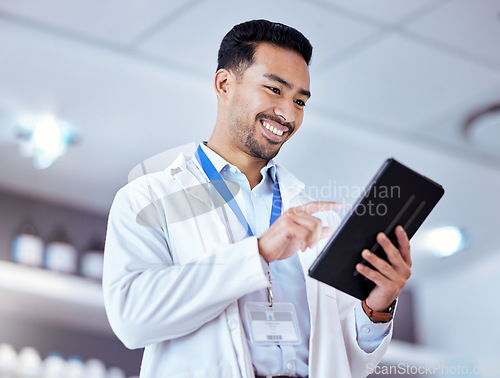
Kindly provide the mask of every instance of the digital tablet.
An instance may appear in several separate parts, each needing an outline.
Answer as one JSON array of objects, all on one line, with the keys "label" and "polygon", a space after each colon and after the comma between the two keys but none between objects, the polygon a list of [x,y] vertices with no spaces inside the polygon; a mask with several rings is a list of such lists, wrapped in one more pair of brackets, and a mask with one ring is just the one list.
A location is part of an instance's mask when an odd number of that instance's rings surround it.
[{"label": "digital tablet", "polygon": [[314,278],[362,300],[368,296],[375,284],[357,272],[355,266],[360,263],[372,266],[361,257],[362,250],[367,249],[388,261],[384,251],[376,241],[376,235],[380,232],[384,232],[397,247],[395,228],[399,225],[403,226],[409,238],[413,236],[437,203],[444,194],[442,186],[393,159],[387,159],[330,239],[318,257],[309,269],[309,275]]}]

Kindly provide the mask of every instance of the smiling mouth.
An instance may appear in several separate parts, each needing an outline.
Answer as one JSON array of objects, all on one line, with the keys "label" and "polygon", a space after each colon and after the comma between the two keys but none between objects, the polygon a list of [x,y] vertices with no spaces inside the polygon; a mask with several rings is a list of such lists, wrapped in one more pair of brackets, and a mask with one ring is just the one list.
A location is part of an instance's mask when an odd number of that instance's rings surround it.
[{"label": "smiling mouth", "polygon": [[262,125],[273,134],[277,136],[282,136],[286,131],[287,133],[288,129],[286,126],[279,125],[283,128],[278,128],[272,125],[268,122],[266,120],[262,119],[261,122]]},{"label": "smiling mouth", "polygon": [[267,129],[272,132],[272,133],[276,135],[281,136],[283,135],[283,131],[279,130],[271,125],[265,121],[263,119],[262,123],[266,129]]}]

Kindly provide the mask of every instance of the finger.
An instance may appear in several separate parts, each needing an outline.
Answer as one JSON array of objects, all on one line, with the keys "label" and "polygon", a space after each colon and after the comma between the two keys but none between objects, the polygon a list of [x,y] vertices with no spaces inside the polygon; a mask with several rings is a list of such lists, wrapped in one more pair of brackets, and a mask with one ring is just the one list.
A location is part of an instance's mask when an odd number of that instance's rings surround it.
[{"label": "finger", "polygon": [[300,250],[304,251],[309,247],[313,247],[318,241],[332,234],[333,230],[328,227],[322,227],[321,219],[309,214],[304,214],[298,215],[289,210],[280,217],[273,224],[259,239],[259,248],[266,261],[285,258],[284,255],[288,257]]},{"label": "finger", "polygon": [[400,252],[403,259],[410,268],[412,265],[411,252],[411,248],[409,240],[406,232],[402,226],[398,226],[395,231],[400,249]]},{"label": "finger", "polygon": [[305,249],[304,245],[305,245],[304,239],[308,236],[308,231],[303,227],[290,220],[280,222],[276,221],[258,240],[259,253],[262,255],[267,262],[288,258],[294,254],[300,249]]},{"label": "finger", "polygon": [[393,267],[393,266],[388,263],[384,260],[376,255],[365,249],[362,253],[362,257],[372,265],[377,271],[390,280],[395,281],[403,279],[399,274]]},{"label": "finger", "polygon": [[298,223],[294,223],[290,230],[293,235],[293,244],[297,246],[296,251],[299,249],[304,252],[308,247],[311,247],[311,243],[315,241],[314,240],[316,232],[320,232],[318,233],[321,234],[321,226],[318,231],[309,229]]},{"label": "finger", "polygon": [[306,241],[307,247],[311,247],[315,244],[321,239],[322,233],[322,223],[320,219],[308,214],[298,215],[292,214],[292,220],[301,227],[305,228],[309,233]]},{"label": "finger", "polygon": [[[291,237],[301,240],[302,250],[313,247],[321,240],[329,236],[333,233],[333,229],[329,227],[322,227],[322,223],[320,219],[308,214],[301,215],[299,216],[295,214],[289,214],[283,227],[294,236]],[[295,230],[301,231],[299,232],[293,230]]]},{"label": "finger", "polygon": [[394,298],[398,297],[401,291],[404,287],[406,283],[404,280],[396,282],[390,280],[384,276],[380,273],[362,264],[356,264],[356,270],[362,275],[376,284],[376,288],[370,293],[370,297],[377,291],[379,297],[381,295],[386,298],[393,298],[386,303],[392,302]]},{"label": "finger", "polygon": [[330,237],[333,233],[333,229],[329,227],[321,227],[319,237],[315,240],[309,245],[309,248],[311,248],[315,247],[318,242],[326,238]]},{"label": "finger", "polygon": [[401,266],[405,263],[398,249],[394,245],[391,241],[384,233],[380,232],[377,236],[377,241],[385,252],[391,264],[397,266]]},{"label": "finger", "polygon": [[337,202],[319,201],[311,201],[309,203],[295,207],[289,210],[298,215],[303,214],[309,214],[311,215],[317,212],[324,211],[328,211],[337,210],[341,208],[342,204]]},{"label": "finger", "polygon": [[322,227],[320,240],[331,236],[333,234],[334,230],[332,228],[328,227]]},{"label": "finger", "polygon": [[311,234],[310,241],[314,241],[320,238],[321,234],[321,225],[322,223],[320,219],[314,216],[309,214],[303,213],[298,214],[293,211],[289,210],[282,215],[274,224],[280,222],[281,226],[288,228],[293,224],[305,228]]},{"label": "finger", "polygon": [[380,273],[374,270],[363,264],[357,264],[356,266],[356,270],[365,277],[375,283],[377,286],[382,287],[387,287],[391,285],[391,281]]},{"label": "finger", "polygon": [[407,280],[411,275],[411,269],[403,258],[401,252],[394,245],[385,234],[379,233],[377,236],[377,240],[384,250],[393,268]]},{"label": "finger", "polygon": [[321,221],[317,218],[311,215],[304,215],[298,216],[294,214],[288,214],[288,216],[283,217],[282,222],[279,218],[272,227],[279,224],[279,228],[274,229],[279,235],[285,235],[288,239],[292,240],[294,244],[300,246],[300,250],[305,250],[315,239],[321,235]]}]

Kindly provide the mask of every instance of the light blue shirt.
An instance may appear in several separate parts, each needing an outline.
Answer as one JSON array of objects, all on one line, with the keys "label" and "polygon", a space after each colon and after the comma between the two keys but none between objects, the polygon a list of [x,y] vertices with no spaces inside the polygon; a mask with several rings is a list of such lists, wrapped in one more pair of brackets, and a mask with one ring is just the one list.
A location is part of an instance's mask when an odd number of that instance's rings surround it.
[{"label": "light blue shirt", "polygon": [[[289,258],[268,264],[272,277],[272,289],[275,302],[293,303],[301,332],[301,343],[297,345],[258,345],[251,340],[244,307],[247,302],[267,302],[267,289],[259,290],[244,296],[238,301],[239,305],[240,315],[243,321],[255,371],[257,375],[280,374],[289,374],[295,376],[308,376],[309,339],[310,333],[310,318],[306,293],[305,279],[297,254]],[[269,228],[276,167],[272,160],[261,170],[262,178],[261,182],[252,189],[245,175],[236,167],[230,164],[217,154],[202,143],[203,150],[223,179],[236,183],[240,188],[235,198],[255,236],[259,237]],[[391,323],[372,323],[358,303],[355,310],[358,344],[365,352],[369,353],[378,347],[389,331]],[[226,212],[227,221],[231,226],[233,242],[238,241],[248,236],[236,217],[232,212]],[[266,270],[266,264],[262,265]]]}]

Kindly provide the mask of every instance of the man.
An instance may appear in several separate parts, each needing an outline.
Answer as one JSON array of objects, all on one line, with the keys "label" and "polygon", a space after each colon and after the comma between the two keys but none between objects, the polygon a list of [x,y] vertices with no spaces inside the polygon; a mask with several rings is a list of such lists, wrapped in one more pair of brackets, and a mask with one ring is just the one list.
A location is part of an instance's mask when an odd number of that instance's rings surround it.
[{"label": "man", "polygon": [[285,25],[259,20],[237,25],[222,39],[214,87],[218,98],[217,120],[211,138],[190,154],[181,154],[165,171],[144,175],[118,191],[110,213],[105,255],[104,291],[107,314],[114,331],[128,348],[145,347],[140,377],[235,377],[273,376],[329,378],[362,377],[368,375],[367,366],[376,366],[387,348],[392,330],[391,314],[395,300],[409,277],[411,264],[408,238],[401,226],[397,230],[399,251],[382,233],[376,238],[388,255],[389,263],[366,251],[361,254],[376,270],[360,265],[358,271],[377,285],[362,305],[355,299],[307,276],[307,269],[319,252],[326,238],[339,223],[335,203],[310,201],[304,193],[304,185],[272,160],[283,145],[301,126],[305,104],[310,96],[308,66],[312,51],[310,43],[301,33]]}]

